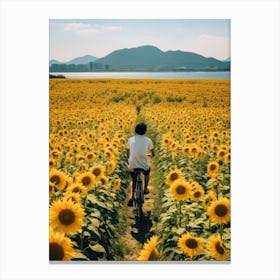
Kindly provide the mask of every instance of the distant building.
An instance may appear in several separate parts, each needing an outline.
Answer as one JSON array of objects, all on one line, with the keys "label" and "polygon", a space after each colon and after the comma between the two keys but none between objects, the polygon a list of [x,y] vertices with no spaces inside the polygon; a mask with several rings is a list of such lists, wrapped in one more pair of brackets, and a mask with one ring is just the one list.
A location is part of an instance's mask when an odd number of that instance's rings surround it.
[{"label": "distant building", "polygon": [[104,70],[103,65],[102,63],[98,63],[94,62],[93,65],[93,70],[95,71],[99,71]]}]

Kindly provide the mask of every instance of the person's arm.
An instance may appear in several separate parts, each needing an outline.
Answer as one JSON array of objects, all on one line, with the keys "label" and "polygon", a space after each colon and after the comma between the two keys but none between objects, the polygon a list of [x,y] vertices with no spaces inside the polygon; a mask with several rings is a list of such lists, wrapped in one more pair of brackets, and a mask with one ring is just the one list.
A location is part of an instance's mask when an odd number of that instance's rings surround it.
[{"label": "person's arm", "polygon": [[149,152],[151,152],[151,156],[154,157],[155,155],[154,149],[150,149],[152,150]]}]

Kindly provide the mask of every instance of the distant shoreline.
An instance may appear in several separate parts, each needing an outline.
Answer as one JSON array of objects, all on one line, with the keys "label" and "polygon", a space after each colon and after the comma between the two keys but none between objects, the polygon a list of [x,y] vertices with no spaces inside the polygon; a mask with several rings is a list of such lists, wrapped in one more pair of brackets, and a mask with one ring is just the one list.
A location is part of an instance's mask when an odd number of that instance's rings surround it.
[{"label": "distant shoreline", "polygon": [[153,78],[158,79],[156,78],[165,79],[163,78],[170,79],[181,79],[190,78],[197,79],[195,78],[214,79],[230,79],[230,71],[169,71],[161,72],[133,71],[127,72],[129,71],[107,71],[99,72],[62,72],[50,73],[50,78],[91,78],[136,78],[134,79],[143,78]]},{"label": "distant shoreline", "polygon": [[[224,70],[220,69],[216,70],[210,69],[197,69],[191,70],[187,69],[189,70],[167,70],[161,71],[153,70],[155,71],[143,70],[130,70],[132,71],[126,70],[121,70],[95,71],[63,71],[64,74],[65,73],[116,73],[120,72],[127,73],[160,73],[185,72],[232,72],[229,70]],[[62,71],[52,71],[49,73],[61,73]]]}]

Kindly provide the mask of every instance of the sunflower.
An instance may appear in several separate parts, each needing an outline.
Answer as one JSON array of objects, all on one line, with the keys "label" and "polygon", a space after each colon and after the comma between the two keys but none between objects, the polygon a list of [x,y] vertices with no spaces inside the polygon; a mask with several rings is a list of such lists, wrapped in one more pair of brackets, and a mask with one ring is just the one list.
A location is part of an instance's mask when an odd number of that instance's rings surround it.
[{"label": "sunflower", "polygon": [[216,131],[212,131],[212,135],[211,136],[215,139],[217,139],[219,137],[219,133]]},{"label": "sunflower", "polygon": [[179,179],[182,179],[183,175],[182,177],[182,173],[179,169],[175,169],[175,170],[170,171],[167,176],[166,178],[166,182],[169,186],[174,182]]},{"label": "sunflower", "polygon": [[197,153],[199,150],[199,148],[197,144],[192,144],[189,151],[189,154],[194,157]]},{"label": "sunflower", "polygon": [[196,155],[197,160],[198,159],[202,159],[205,158],[207,154],[206,153],[203,149],[199,149]]},{"label": "sunflower", "polygon": [[78,184],[82,184],[87,190],[89,190],[93,188],[95,183],[96,183],[96,179],[92,173],[90,172],[86,172],[82,173],[78,176],[77,181]]},{"label": "sunflower", "polygon": [[96,180],[98,180],[103,176],[104,172],[104,166],[102,165],[95,165],[97,166],[93,166],[90,170],[90,171],[96,178]]},{"label": "sunflower", "polygon": [[67,193],[77,193],[81,195],[85,195],[87,192],[87,190],[82,184],[76,183],[74,184],[73,184],[67,188]]},{"label": "sunflower", "polygon": [[54,232],[51,228],[50,230],[49,235],[49,259],[52,260],[62,260],[67,261],[73,259],[75,255],[75,252],[73,248],[73,244],[71,240],[63,234],[58,232]]},{"label": "sunflower", "polygon": [[171,185],[170,189],[171,193],[176,200],[186,200],[190,197],[191,191],[191,184],[182,180],[177,180]]},{"label": "sunflower", "polygon": [[85,156],[85,159],[88,164],[89,163],[94,161],[96,157],[97,156],[93,153],[91,152],[89,153]]},{"label": "sunflower", "polygon": [[53,194],[55,190],[54,189],[54,183],[50,182],[49,183],[49,196],[50,198]]},{"label": "sunflower", "polygon": [[120,180],[119,178],[115,180],[114,185],[114,190],[119,190],[121,185],[121,178]]},{"label": "sunflower", "polygon": [[228,260],[229,258],[229,254],[227,250],[225,248],[221,239],[219,235],[213,235],[209,237],[208,242],[208,249],[212,257],[216,260]]},{"label": "sunflower", "polygon": [[65,188],[66,182],[66,176],[62,171],[55,169],[51,169],[50,173],[49,174],[49,182],[52,183],[60,189],[63,190]]},{"label": "sunflower", "polygon": [[229,146],[225,145],[221,145],[220,144],[219,149],[222,149],[226,151],[227,152],[229,152],[229,148],[230,150]]},{"label": "sunflower", "polygon": [[186,145],[182,147],[182,153],[185,155],[189,155],[190,147],[189,145]]},{"label": "sunflower", "polygon": [[57,149],[53,149],[50,153],[50,156],[57,159],[61,157],[62,157],[62,152]]},{"label": "sunflower", "polygon": [[207,193],[205,203],[206,207],[206,211],[207,209],[212,203],[212,202],[217,200],[216,193],[212,190],[211,190]]},{"label": "sunflower", "polygon": [[208,209],[208,211],[211,221],[212,221],[218,224],[224,223],[225,224],[229,222],[230,220],[230,203],[229,199],[225,198],[222,198],[213,202],[212,202]]},{"label": "sunflower", "polygon": [[81,197],[79,193],[69,192],[67,192],[64,197],[64,200],[69,201],[69,200],[75,203],[81,203]]},{"label": "sunflower", "polygon": [[89,148],[87,146],[86,143],[81,143],[78,147],[79,151],[84,152]]},{"label": "sunflower", "polygon": [[68,201],[57,200],[51,205],[50,210],[50,225],[55,229],[56,229],[61,232],[68,234],[73,234],[79,231],[84,222],[83,219],[85,214],[84,210],[81,206],[81,205],[68,200]]},{"label": "sunflower", "polygon": [[79,154],[78,153],[75,157],[76,161],[79,163],[83,163],[85,161],[85,157],[83,155]]},{"label": "sunflower", "polygon": [[139,258],[138,256],[137,260],[142,261],[155,261],[159,260],[159,253],[157,247],[156,248],[158,241],[158,236],[156,235],[154,235],[145,243],[143,248],[140,253]]},{"label": "sunflower", "polygon": [[193,187],[191,196],[192,200],[198,202],[204,195],[204,190],[202,186],[200,186],[197,182]]},{"label": "sunflower", "polygon": [[191,257],[192,257],[199,255],[203,250],[203,244],[202,239],[191,235],[187,233],[186,233],[179,238],[178,243],[178,247],[186,254]]},{"label": "sunflower", "polygon": [[108,164],[107,170],[108,174],[109,174],[113,173],[116,167],[116,161],[114,160],[110,160]]},{"label": "sunflower", "polygon": [[49,162],[49,167],[52,168],[56,168],[57,167],[57,163],[56,159],[55,159],[52,157],[50,157]]},{"label": "sunflower", "polygon": [[109,159],[113,159],[114,157],[114,156],[113,152],[109,149],[105,149],[104,152],[104,156],[108,158]]},{"label": "sunflower", "polygon": [[170,145],[172,140],[171,139],[169,135],[164,135],[166,136],[163,136],[162,140],[162,144],[165,146],[169,146]]},{"label": "sunflower", "polygon": [[99,180],[103,186],[107,186],[109,182],[108,176],[107,178],[104,174],[102,177],[101,175],[101,178]]},{"label": "sunflower", "polygon": [[216,154],[217,158],[220,159],[224,159],[226,154],[227,154],[227,151],[225,149],[221,148],[219,148]]},{"label": "sunflower", "polygon": [[231,155],[228,151],[228,154],[227,152],[224,158],[224,159],[228,164],[231,160]]},{"label": "sunflower", "polygon": [[207,167],[207,171],[211,178],[215,178],[216,177],[219,170],[219,166],[218,162],[214,161],[213,161],[209,163]]}]

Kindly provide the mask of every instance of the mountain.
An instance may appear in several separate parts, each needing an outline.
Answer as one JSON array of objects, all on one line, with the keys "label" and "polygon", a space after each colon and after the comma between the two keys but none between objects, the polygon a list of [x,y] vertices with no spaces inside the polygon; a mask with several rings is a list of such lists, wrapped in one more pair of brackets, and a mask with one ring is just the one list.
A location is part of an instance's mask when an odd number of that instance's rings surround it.
[{"label": "mountain", "polygon": [[207,58],[201,55],[195,53],[182,51],[178,50],[174,51],[167,51],[165,52],[154,46],[148,45],[138,47],[119,49],[103,57],[98,59],[94,56],[88,55],[76,58],[70,61],[62,63],[58,61],[50,60],[50,72],[81,72],[104,71],[185,71],[230,71],[230,61],[223,61],[212,58]]},{"label": "mountain", "polygon": [[162,64],[164,53],[159,49],[155,47],[151,46],[143,46],[135,48],[128,49],[128,48],[117,50],[102,58],[97,60],[96,63],[108,64],[112,67],[135,66],[148,66],[152,65],[153,66]]},{"label": "mountain", "polygon": [[64,63],[65,64],[84,64],[95,61],[96,59],[97,61],[97,58],[91,55],[87,55],[80,57],[76,58]]},{"label": "mountain", "polygon": [[209,58],[190,52],[184,52],[179,50],[175,51],[167,51],[165,52],[154,46],[147,45],[128,49],[128,48],[117,50],[102,58],[96,60],[95,63],[102,65],[106,65],[112,70],[144,71],[188,70],[229,70],[229,63],[218,60],[214,58]]},{"label": "mountain", "polygon": [[50,60],[49,63],[50,67],[52,64],[60,64],[63,63],[57,60]]},{"label": "mountain", "polygon": [[57,60],[50,60],[49,63],[50,67],[53,64],[67,64],[65,65],[74,64],[84,64],[92,62],[98,59],[98,58],[95,57],[91,55],[87,55],[80,57],[72,59],[72,60],[64,62],[61,62]]}]

